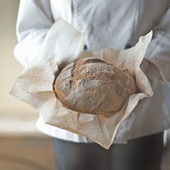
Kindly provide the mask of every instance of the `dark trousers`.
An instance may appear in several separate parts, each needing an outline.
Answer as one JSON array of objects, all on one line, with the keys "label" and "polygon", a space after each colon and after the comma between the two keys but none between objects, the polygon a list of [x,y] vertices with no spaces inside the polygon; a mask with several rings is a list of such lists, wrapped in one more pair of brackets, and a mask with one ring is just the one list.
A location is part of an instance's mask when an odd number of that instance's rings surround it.
[{"label": "dark trousers", "polygon": [[54,145],[57,170],[160,170],[160,166],[161,162],[163,147],[163,133],[159,133],[153,135],[132,140],[131,140],[126,144],[113,144],[109,150],[105,150],[100,146],[96,144],[92,143],[88,144],[82,143],[78,143],[70,142],[58,139],[54,139]]}]

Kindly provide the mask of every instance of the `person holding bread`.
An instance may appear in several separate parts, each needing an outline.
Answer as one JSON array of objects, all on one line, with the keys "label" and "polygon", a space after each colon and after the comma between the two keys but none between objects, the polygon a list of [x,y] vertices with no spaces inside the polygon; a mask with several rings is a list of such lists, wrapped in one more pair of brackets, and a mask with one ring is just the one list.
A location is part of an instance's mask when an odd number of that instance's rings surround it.
[{"label": "person holding bread", "polygon": [[[152,0],[148,1],[142,0],[129,0],[125,1],[117,0],[88,0],[84,1],[76,0],[20,0],[17,22],[17,36],[18,42],[14,50],[14,54],[18,61],[26,68],[33,66],[38,56],[40,56],[45,38],[55,23],[62,19],[72,26],[83,35],[84,45],[84,51],[93,52],[107,48],[112,48],[116,50],[121,50],[129,48],[135,45],[140,37],[153,30],[153,36],[145,55],[141,68],[148,78],[155,94],[151,97],[141,100],[130,116],[121,123],[112,146],[107,150],[94,143],[85,137],[76,134],[60,128],[45,124],[40,116],[36,123],[39,130],[53,138],[56,163],[57,170],[141,170],[160,170],[163,148],[163,139],[164,131],[170,128],[170,104],[169,106],[170,93],[170,1],[166,0]],[[100,60],[83,59],[65,66],[55,83],[54,88],[57,97],[63,100],[63,104],[70,107],[76,106],[76,110],[83,112],[90,106],[92,114],[100,114],[103,108],[107,111],[108,115],[120,109],[120,103],[124,103],[128,95],[134,93],[138,90],[135,85],[135,80],[130,76],[128,72],[122,72]],[[119,82],[114,90],[107,94],[106,97],[111,95],[116,96],[113,100],[115,110],[113,110],[109,102],[103,103],[102,108],[92,101],[98,101],[102,96],[101,94],[108,86],[114,89],[115,82]],[[49,52],[51,58],[55,57],[55,44],[60,43],[58,36],[54,36],[51,42]],[[87,99],[82,102],[78,92],[74,91],[74,87],[83,85],[83,90],[86,90]],[[82,78],[90,81],[98,78],[100,85],[95,86],[100,90],[93,89],[84,81],[77,81]],[[64,58],[59,58],[58,63],[59,67],[65,63]],[[95,92],[94,98],[89,98],[90,91]],[[107,84],[102,84],[103,80],[107,80]],[[71,94],[67,89],[73,89]],[[121,98],[117,97],[117,94],[121,94]],[[77,96],[77,101],[74,100],[74,96]],[[72,103],[68,99],[70,96]],[[44,58],[39,59],[44,61]]]}]

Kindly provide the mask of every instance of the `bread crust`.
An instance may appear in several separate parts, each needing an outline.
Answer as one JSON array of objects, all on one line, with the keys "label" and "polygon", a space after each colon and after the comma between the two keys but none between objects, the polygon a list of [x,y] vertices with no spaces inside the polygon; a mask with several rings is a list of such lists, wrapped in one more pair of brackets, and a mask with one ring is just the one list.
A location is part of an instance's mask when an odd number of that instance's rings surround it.
[{"label": "bread crust", "polygon": [[122,107],[127,100],[130,95],[136,93],[136,86],[134,78],[126,71],[121,71],[111,64],[109,64],[101,60],[93,58],[83,58],[69,64],[61,70],[61,71],[57,76],[54,83],[54,91],[57,97],[60,101],[65,107],[78,112],[92,114],[108,116],[117,113]]}]

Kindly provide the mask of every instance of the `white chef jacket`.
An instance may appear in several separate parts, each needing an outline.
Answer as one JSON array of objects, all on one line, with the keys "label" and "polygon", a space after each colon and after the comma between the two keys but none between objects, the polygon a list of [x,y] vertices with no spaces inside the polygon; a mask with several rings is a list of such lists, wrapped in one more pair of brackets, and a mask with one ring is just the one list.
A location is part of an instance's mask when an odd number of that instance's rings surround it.
[{"label": "white chef jacket", "polygon": [[[54,23],[61,18],[70,24],[82,34],[84,39],[84,43],[89,51],[93,51],[103,49],[103,48],[124,49],[128,46],[133,46],[137,42],[139,37],[153,30],[154,35],[145,55],[145,59],[150,61],[155,66],[151,65],[146,73],[151,83],[154,93],[153,97],[142,100],[138,105],[133,112],[120,126],[115,139],[115,143],[120,143],[130,139],[152,134],[163,131],[170,128],[170,0],[110,0],[30,0],[21,0],[19,10],[17,24],[17,33],[18,43],[15,48],[14,53],[16,57],[23,66],[26,67],[33,65],[36,58],[40,53],[45,38]],[[37,122],[37,127],[43,132],[51,136],[62,139],[77,142],[88,142],[87,138],[75,134],[44,123],[41,116]],[[50,50],[51,57],[56,55]],[[56,37],[55,43],[60,43]],[[51,46],[55,46],[54,42]]]}]

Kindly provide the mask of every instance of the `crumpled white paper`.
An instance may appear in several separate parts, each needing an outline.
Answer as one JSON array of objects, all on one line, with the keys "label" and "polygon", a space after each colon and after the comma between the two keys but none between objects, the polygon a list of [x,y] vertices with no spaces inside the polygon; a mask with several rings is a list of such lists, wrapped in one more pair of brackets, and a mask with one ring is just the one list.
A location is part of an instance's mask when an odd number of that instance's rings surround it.
[{"label": "crumpled white paper", "polygon": [[[150,83],[140,67],[142,61],[149,43],[152,37],[152,31],[145,36],[140,37],[138,43],[132,48],[125,50],[104,49],[91,53],[93,57],[101,59],[108,63],[115,65],[118,68],[122,70],[128,70],[130,74],[135,77],[137,86],[140,91],[139,93],[131,95],[127,101],[119,112],[109,117],[106,117],[99,115],[86,114],[77,112],[64,107],[54,94],[52,86],[55,78],[55,74],[60,66],[66,61],[67,63],[71,62],[77,58],[85,57],[89,54],[82,51],[83,43],[81,34],[71,26],[64,21],[60,21],[60,24],[55,24],[46,38],[39,61],[33,66],[24,70],[18,78],[11,91],[11,94],[26,102],[37,109],[41,115],[45,123],[67,130],[86,137],[99,144],[103,147],[107,149],[111,146],[114,141],[115,136],[120,125],[131,113],[141,99],[152,96],[153,92]],[[51,42],[56,33],[59,33],[58,43],[53,47]],[[61,57],[63,57],[63,63],[61,58]],[[48,55],[47,59],[44,58]]]}]

